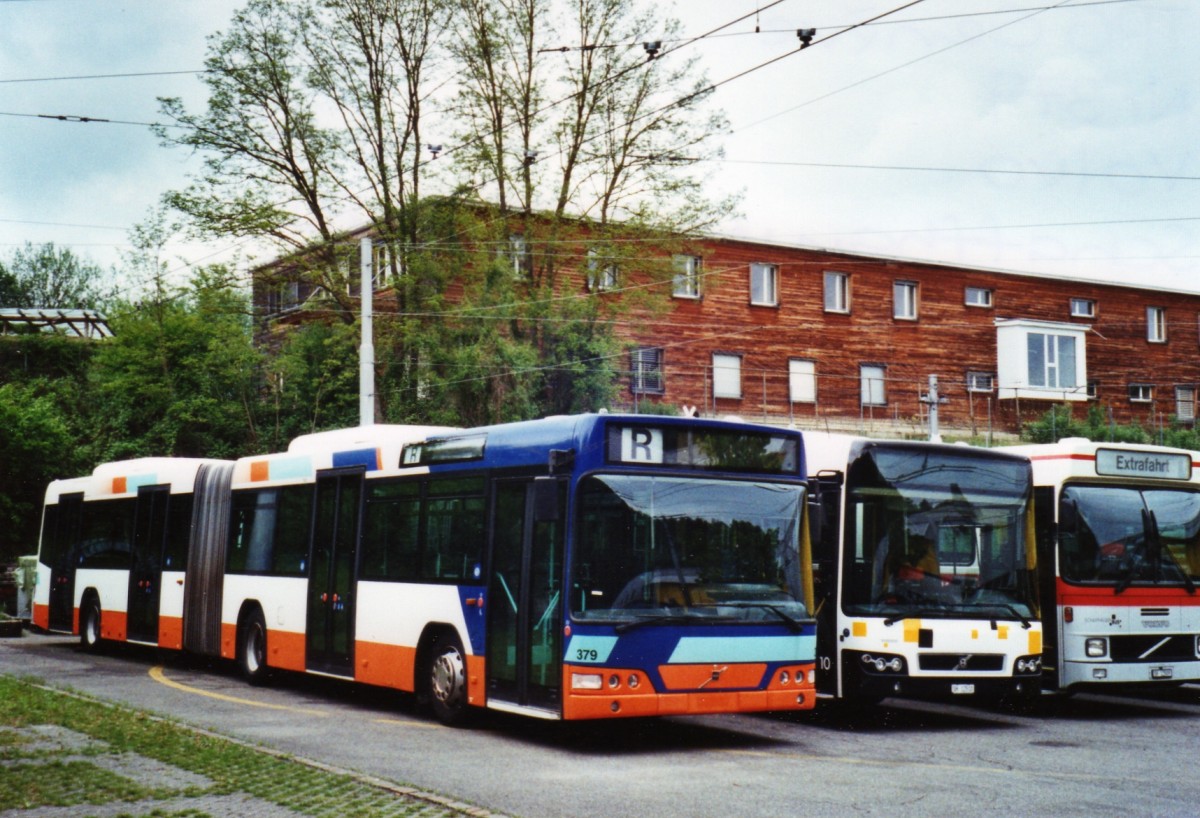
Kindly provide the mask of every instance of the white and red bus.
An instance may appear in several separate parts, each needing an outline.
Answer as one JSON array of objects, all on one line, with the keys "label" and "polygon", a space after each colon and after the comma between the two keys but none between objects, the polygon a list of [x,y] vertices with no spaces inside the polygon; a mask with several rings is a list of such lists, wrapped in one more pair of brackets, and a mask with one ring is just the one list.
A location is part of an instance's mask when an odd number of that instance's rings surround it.
[{"label": "white and red bus", "polygon": [[[375,426],[298,437],[285,453],[242,458],[233,464],[167,460],[181,471],[168,482],[166,464],[129,483],[139,461],[103,465],[91,478],[55,483],[47,496],[37,601],[38,624],[51,630],[75,632],[82,616],[85,645],[101,639],[142,641],[236,660],[250,682],[262,682],[273,669],[321,674],[418,693],[442,720],[453,723],[481,707],[559,720],[811,708],[815,701],[815,630],[803,447],[800,433],[731,422],[603,414],[555,418],[465,430]],[[172,615],[178,640],[135,638],[128,626],[132,589],[142,589],[131,568],[144,496],[157,491],[191,504],[190,537],[166,535],[169,549],[186,550],[184,574],[169,573],[164,559],[155,586],[178,585],[182,602]],[[88,520],[109,495],[85,485],[126,477],[120,499],[129,506],[114,517],[106,567],[89,568],[91,541],[61,522],[73,516]],[[166,530],[179,530],[168,503]]]},{"label": "white and red bus", "polygon": [[1054,444],[1011,447],[1032,461],[1045,629],[1044,685],[1065,693],[1082,686],[1118,683],[1167,684],[1200,680],[1200,473],[1197,452],[1156,446],[1093,442],[1083,439],[1065,439]]}]

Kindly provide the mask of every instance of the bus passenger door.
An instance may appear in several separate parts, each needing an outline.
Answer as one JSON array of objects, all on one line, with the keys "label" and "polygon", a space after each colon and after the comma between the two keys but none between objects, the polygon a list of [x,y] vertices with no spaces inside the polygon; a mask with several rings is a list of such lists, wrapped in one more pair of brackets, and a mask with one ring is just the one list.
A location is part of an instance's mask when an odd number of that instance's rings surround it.
[{"label": "bus passenger door", "polygon": [[315,515],[310,558],[311,571],[308,587],[306,640],[306,667],[310,670],[348,676],[353,674],[354,606],[354,573],[359,536],[359,526],[363,481],[363,471],[324,472],[317,478]]},{"label": "bus passenger door", "polygon": [[487,672],[488,700],[561,713],[562,655],[562,579],[565,520],[565,482],[548,479],[500,481],[496,486],[492,525],[493,539],[488,596]]},{"label": "bus passenger door", "polygon": [[77,552],[83,504],[83,493],[63,495],[59,499],[54,527],[50,531],[50,522],[48,518],[43,536],[52,542],[52,555],[47,564],[50,571],[49,584],[49,619],[48,626],[49,630],[72,632],[74,628],[74,582],[77,565]]},{"label": "bus passenger door", "polygon": [[142,486],[138,492],[132,547],[132,557],[129,577],[126,638],[132,641],[157,643],[160,594],[161,590],[162,558],[166,535],[167,507],[169,500],[169,486]]}]

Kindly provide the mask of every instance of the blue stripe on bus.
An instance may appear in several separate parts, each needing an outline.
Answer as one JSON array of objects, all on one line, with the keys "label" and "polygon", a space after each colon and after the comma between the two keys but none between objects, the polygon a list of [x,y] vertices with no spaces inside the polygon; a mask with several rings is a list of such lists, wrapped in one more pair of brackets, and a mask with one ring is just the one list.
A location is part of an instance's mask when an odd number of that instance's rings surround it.
[{"label": "blue stripe on bus", "polygon": [[344,451],[332,453],[332,467],[337,468],[363,466],[369,471],[379,470],[379,457],[378,450],[374,448]]},{"label": "blue stripe on bus", "polygon": [[311,458],[307,456],[302,456],[268,461],[269,465],[269,475],[271,480],[310,478],[313,474],[313,470]]},{"label": "blue stripe on bus", "polygon": [[682,637],[667,662],[675,664],[722,662],[779,662],[812,660],[815,655],[815,636],[808,633],[782,636],[744,636],[736,639],[715,637]]},{"label": "blue stripe on bus", "polygon": [[133,475],[126,477],[126,491],[131,493],[137,491],[139,487],[156,485],[158,481],[157,475],[153,473],[149,474]]}]

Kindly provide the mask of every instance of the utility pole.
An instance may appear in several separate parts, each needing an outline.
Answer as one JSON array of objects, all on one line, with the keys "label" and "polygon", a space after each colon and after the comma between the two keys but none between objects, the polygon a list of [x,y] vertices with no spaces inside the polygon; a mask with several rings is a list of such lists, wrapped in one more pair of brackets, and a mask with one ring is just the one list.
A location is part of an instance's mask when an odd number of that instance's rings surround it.
[{"label": "utility pole", "polygon": [[937,375],[929,375],[928,393],[925,398],[929,413],[929,440],[932,442],[941,442],[941,437],[939,427],[938,410],[939,406],[938,383]]},{"label": "utility pole", "polygon": [[368,238],[363,238],[360,243],[361,293],[360,397],[360,426],[369,426],[374,424],[375,383],[373,333],[373,296],[372,241]]}]

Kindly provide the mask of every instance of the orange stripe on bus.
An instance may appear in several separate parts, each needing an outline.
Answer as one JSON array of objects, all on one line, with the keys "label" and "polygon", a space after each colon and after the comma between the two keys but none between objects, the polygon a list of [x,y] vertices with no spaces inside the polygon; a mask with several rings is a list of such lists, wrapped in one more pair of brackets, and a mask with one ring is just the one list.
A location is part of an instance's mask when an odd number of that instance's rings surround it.
[{"label": "orange stripe on bus", "polygon": [[[102,610],[100,617],[100,635],[102,639],[114,641],[127,641],[127,613],[108,610]],[[76,623],[78,623],[78,610],[76,610]],[[76,624],[76,632],[78,632],[78,624]]]},{"label": "orange stripe on bus", "polygon": [[272,667],[286,670],[299,671],[305,671],[306,651],[306,639],[303,633],[267,629],[267,664]]},{"label": "orange stripe on bus", "polygon": [[761,685],[766,669],[766,663],[732,664],[718,668],[711,663],[691,665],[661,665],[658,670],[668,690],[718,690],[730,688],[756,688]]},{"label": "orange stripe on bus", "polygon": [[49,606],[33,603],[32,621],[35,626],[44,630],[49,630]]},{"label": "orange stripe on bus", "polygon": [[250,480],[253,482],[259,482],[269,480],[269,461],[252,461],[250,464]]},{"label": "orange stripe on bus", "polygon": [[158,626],[158,643],[160,647],[177,650],[182,649],[183,629],[182,617],[160,616]]},{"label": "orange stripe on bus", "polygon": [[416,651],[413,647],[386,644],[363,641],[355,641],[355,681],[413,692],[413,686]]}]

